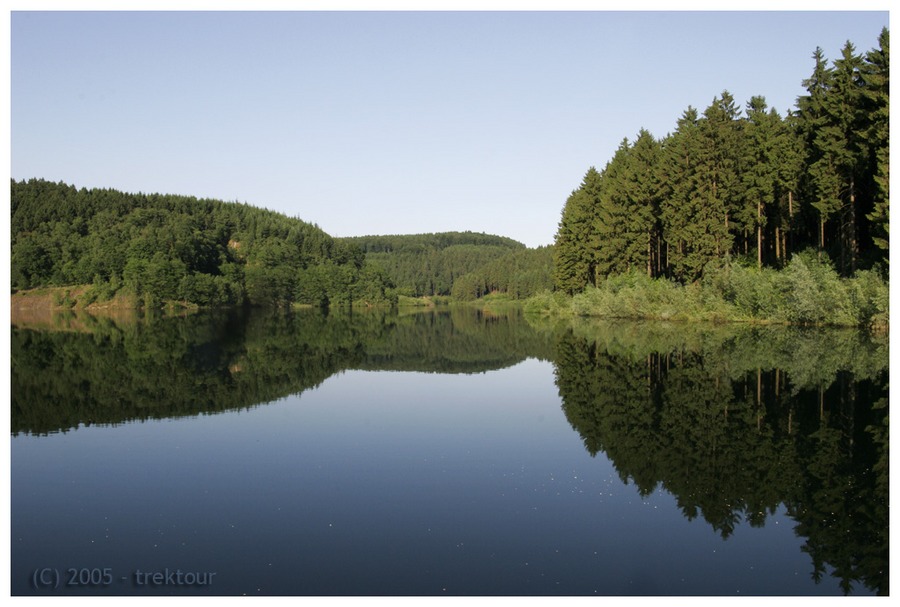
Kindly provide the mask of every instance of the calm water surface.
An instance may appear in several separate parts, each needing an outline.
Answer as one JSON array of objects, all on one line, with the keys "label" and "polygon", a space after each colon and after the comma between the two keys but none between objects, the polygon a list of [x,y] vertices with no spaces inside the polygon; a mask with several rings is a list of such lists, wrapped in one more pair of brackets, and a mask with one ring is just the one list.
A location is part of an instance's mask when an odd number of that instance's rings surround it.
[{"label": "calm water surface", "polygon": [[[660,326],[531,326],[517,313],[494,315],[458,310],[401,315],[269,315],[143,320],[130,324],[69,317],[55,328],[14,326],[12,347],[12,594],[515,595],[887,594],[886,388],[886,344],[859,334],[727,333]],[[820,358],[798,366],[799,354],[818,351]]]}]

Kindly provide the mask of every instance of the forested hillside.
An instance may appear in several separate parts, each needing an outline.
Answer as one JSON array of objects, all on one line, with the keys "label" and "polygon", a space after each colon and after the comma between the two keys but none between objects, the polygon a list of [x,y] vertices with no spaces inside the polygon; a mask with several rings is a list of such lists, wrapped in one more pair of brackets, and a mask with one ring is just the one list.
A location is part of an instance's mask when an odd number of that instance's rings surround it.
[{"label": "forested hillside", "polygon": [[758,269],[787,267],[796,252],[813,248],[818,260],[830,260],[838,273],[846,278],[861,269],[886,269],[888,253],[889,153],[889,34],[885,28],[878,39],[879,47],[860,55],[848,41],[840,58],[829,65],[820,48],[813,53],[814,71],[803,83],[807,93],[797,100],[797,107],[782,116],[761,97],[752,97],[743,111],[729,92],[721,92],[702,113],[691,107],[684,111],[673,132],[659,140],[643,129],[632,142],[626,139],[601,171],[590,167],[581,184],[566,201],[555,242],[555,286],[572,295],[613,276],[633,272],[672,279],[684,285],[701,280],[711,269],[734,263]]},{"label": "forested hillside", "polygon": [[522,249],[513,251],[455,279],[451,293],[455,300],[462,301],[474,300],[490,293],[504,293],[513,299],[524,299],[553,288],[553,259],[552,246],[533,249]]},{"label": "forested hillside", "polygon": [[365,254],[367,263],[382,269],[390,282],[396,287],[398,294],[413,297],[443,295],[450,296],[456,279],[514,251],[525,250],[523,243],[505,237],[469,232],[446,232],[433,234],[368,236],[340,238],[340,242],[360,248]]},{"label": "forested hillside", "polygon": [[205,306],[252,304],[257,305],[383,303],[390,298],[389,284],[365,260],[361,249],[336,240],[314,225],[249,205],[175,195],[129,194],[107,189],[78,189],[70,185],[35,179],[11,183],[11,285],[14,290],[34,287],[91,284],[88,300],[104,300],[123,293],[145,307],[155,307],[169,300]]}]

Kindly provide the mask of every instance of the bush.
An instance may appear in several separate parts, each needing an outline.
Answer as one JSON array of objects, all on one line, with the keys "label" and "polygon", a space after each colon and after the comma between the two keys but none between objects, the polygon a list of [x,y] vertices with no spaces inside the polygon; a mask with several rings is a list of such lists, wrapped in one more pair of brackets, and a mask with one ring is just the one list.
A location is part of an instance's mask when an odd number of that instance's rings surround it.
[{"label": "bush", "polygon": [[572,314],[586,317],[673,320],[700,320],[716,322],[741,321],[876,327],[884,329],[889,323],[889,286],[878,271],[860,271],[851,279],[840,278],[826,256],[820,258],[816,251],[806,251],[794,255],[785,270],[764,269],[727,259],[713,261],[705,267],[702,281],[685,285],[659,278],[652,279],[640,272],[612,276],[570,298],[562,293],[543,292],[528,299],[525,306],[526,313],[540,315]]},{"label": "bush", "polygon": [[859,271],[855,276],[847,281],[848,294],[856,313],[857,322],[862,326],[873,327],[886,327],[889,322],[889,287],[877,271]]},{"label": "bush", "polygon": [[786,318],[789,322],[797,324],[823,324],[856,325],[858,321],[845,285],[834,270],[826,256],[819,260],[816,253],[808,250],[793,256],[789,264],[781,274],[781,288],[785,301]]},{"label": "bush", "polygon": [[529,315],[564,315],[571,312],[570,303],[570,298],[561,292],[553,292],[546,290],[538,293],[526,300],[524,306],[524,312]]}]

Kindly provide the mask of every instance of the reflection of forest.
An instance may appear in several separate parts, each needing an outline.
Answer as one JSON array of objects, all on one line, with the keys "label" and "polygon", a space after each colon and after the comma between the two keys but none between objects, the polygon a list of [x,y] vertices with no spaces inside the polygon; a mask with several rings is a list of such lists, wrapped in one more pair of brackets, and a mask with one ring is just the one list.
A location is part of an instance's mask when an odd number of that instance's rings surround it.
[{"label": "reflection of forest", "polygon": [[674,495],[687,519],[701,518],[726,539],[742,521],[758,527],[782,504],[797,523],[817,579],[831,570],[849,592],[858,583],[880,594],[888,594],[888,464],[887,339],[853,331],[806,330],[798,328],[649,323],[564,323],[554,327],[529,325],[516,310],[498,314],[467,308],[399,314],[384,311],[200,314],[179,318],[98,318],[73,313],[12,326],[12,430],[15,434],[65,431],[83,424],[116,424],[130,420],[195,415],[250,407],[313,388],[333,374],[348,369],[474,373],[507,367],[531,356],[554,361],[564,413],[592,455],[603,451],[624,480],[646,496],[660,486]]},{"label": "reflection of forest", "polygon": [[399,315],[382,311],[323,314],[316,310],[281,313],[196,314],[183,318],[108,318],[70,312],[37,322],[23,322],[12,327],[12,432],[42,433],[63,431],[85,424],[114,424],[130,420],[192,415],[250,407],[315,387],[334,373],[348,369],[419,371],[449,373],[476,373],[510,366],[530,356],[549,358],[549,339],[531,331],[516,309],[499,316],[468,308]]},{"label": "reflection of forest", "polygon": [[797,522],[796,534],[808,538],[803,549],[811,555],[816,580],[825,574],[828,563],[848,594],[857,582],[880,594],[888,594],[888,501],[887,340],[852,331],[829,331],[758,327],[720,328],[705,325],[621,324],[615,326],[590,324],[572,326],[557,336],[556,373],[564,411],[592,455],[602,451],[612,460],[623,482],[633,482],[643,496],[660,486],[674,495],[688,520],[700,516],[726,539],[743,519],[757,527],[782,503]]}]

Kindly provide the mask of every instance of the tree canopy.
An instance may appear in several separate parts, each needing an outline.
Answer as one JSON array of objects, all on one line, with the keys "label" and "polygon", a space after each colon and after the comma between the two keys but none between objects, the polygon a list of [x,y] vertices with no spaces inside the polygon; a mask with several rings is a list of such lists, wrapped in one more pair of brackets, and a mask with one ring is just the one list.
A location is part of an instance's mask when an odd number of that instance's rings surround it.
[{"label": "tree canopy", "polygon": [[258,305],[383,303],[391,298],[391,286],[382,273],[366,264],[363,252],[353,244],[336,240],[313,224],[250,205],[176,195],[130,194],[108,189],[88,189],[36,179],[11,183],[11,280],[13,289],[84,284],[94,285],[93,297],[102,298],[121,292],[134,296],[145,307],[155,307],[168,300],[207,306],[251,304]]},{"label": "tree canopy", "polygon": [[365,254],[366,262],[381,269],[397,290],[398,294],[413,297],[442,295],[446,296],[452,293],[457,279],[512,252],[525,250],[525,245],[510,238],[471,232],[445,232],[441,233],[402,235],[381,235],[339,238],[339,242],[361,249]]},{"label": "tree canopy", "polygon": [[820,48],[813,55],[813,73],[802,83],[807,92],[797,100],[797,107],[782,116],[762,96],[754,96],[743,111],[726,89],[702,112],[690,106],[680,117],[673,132],[658,140],[642,129],[633,141],[625,139],[602,171],[590,168],[563,208],[555,240],[555,288],[571,294],[616,275],[641,270],[651,277],[663,277],[686,283],[700,281],[709,265],[732,259],[762,267],[782,268],[801,250],[814,247],[819,257],[833,260],[840,275],[849,276],[859,269],[886,268],[888,248],[889,152],[889,34],[886,28],[878,39],[879,47],[861,55],[849,41],[830,67]]}]

